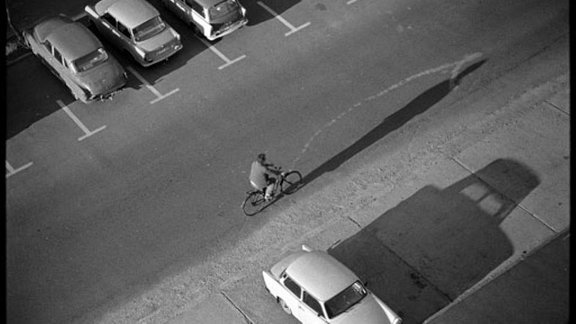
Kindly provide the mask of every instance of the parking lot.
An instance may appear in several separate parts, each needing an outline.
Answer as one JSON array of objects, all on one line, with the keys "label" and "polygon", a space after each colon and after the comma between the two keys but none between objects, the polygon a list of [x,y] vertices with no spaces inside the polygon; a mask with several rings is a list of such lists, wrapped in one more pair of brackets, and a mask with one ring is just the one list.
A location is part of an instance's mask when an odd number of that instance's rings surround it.
[{"label": "parking lot", "polygon": [[[25,131],[27,127],[37,122],[45,123],[55,115],[59,115],[58,121],[48,127],[68,129],[70,140],[81,142],[86,140],[95,141],[111,132],[120,132],[119,128],[128,129],[137,126],[144,110],[164,110],[163,114],[172,107],[187,106],[201,115],[201,105],[209,100],[242,88],[258,80],[260,76],[270,74],[283,65],[286,57],[297,57],[313,50],[307,47],[319,46],[328,23],[339,14],[349,19],[352,14],[361,17],[361,2],[355,2],[332,4],[330,17],[325,17],[326,6],[319,4],[315,7],[290,9],[298,2],[269,3],[257,1],[249,6],[249,26],[221,40],[210,42],[192,32],[191,28],[185,25],[161,6],[157,6],[165,20],[180,32],[185,48],[182,52],[165,62],[150,68],[139,67],[130,57],[124,56],[109,44],[104,44],[118,58],[129,73],[129,82],[127,87],[110,101],[98,102],[88,105],[75,101],[67,89],[31,55],[9,69],[11,81],[8,86],[8,104],[11,123],[8,130],[9,144],[8,156],[14,156],[14,161],[8,161],[9,177],[34,165],[34,158],[46,161],[41,157],[27,157],[16,135]],[[30,75],[34,75],[35,88],[41,91],[29,91]],[[73,18],[86,24],[86,14],[80,13]],[[43,139],[49,138],[52,134],[42,134]],[[263,90],[251,88],[251,92]]]}]

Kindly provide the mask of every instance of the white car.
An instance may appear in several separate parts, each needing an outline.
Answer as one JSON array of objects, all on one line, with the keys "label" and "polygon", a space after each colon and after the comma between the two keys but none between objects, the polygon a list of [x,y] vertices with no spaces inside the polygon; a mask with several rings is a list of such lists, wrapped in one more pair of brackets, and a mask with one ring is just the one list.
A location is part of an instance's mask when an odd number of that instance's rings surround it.
[{"label": "white car", "polygon": [[222,37],[231,33],[247,24],[246,9],[236,0],[161,0],[165,6],[206,38],[211,41]]},{"label": "white car", "polygon": [[281,306],[286,313],[291,314],[304,324],[328,323],[349,324],[398,324],[402,322],[401,318],[363,285],[359,278],[349,269],[324,251],[313,251],[304,244],[301,250],[286,257],[273,266],[270,271],[263,271],[263,276],[266,288]]},{"label": "white car", "polygon": [[179,34],[161,18],[157,9],[145,0],[100,0],[94,6],[88,5],[84,8],[90,21],[107,40],[123,51],[129,53],[137,62],[146,67],[168,59],[170,57],[183,48]]}]

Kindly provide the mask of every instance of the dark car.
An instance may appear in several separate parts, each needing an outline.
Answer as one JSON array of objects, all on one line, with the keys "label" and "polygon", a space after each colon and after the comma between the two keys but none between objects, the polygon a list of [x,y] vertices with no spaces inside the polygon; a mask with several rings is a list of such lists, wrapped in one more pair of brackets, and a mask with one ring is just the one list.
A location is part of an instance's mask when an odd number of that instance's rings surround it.
[{"label": "dark car", "polygon": [[80,23],[74,21],[63,15],[59,15],[41,21],[32,28],[31,32],[24,32],[23,36],[27,45],[36,56],[49,67],[52,72],[66,84],[76,99],[86,103],[99,99],[108,98],[115,92],[120,89],[126,84],[127,78],[126,72],[114,57],[108,53],[99,40],[90,30]]}]

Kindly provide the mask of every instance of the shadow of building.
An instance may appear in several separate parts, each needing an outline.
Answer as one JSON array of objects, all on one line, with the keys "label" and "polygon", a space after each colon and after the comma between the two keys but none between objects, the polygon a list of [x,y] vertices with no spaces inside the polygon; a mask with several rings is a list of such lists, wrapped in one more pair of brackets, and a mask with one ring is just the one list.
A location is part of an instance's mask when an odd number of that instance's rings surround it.
[{"label": "shadow of building", "polygon": [[358,233],[327,251],[349,267],[363,279],[368,281],[370,289],[404,318],[405,323],[420,323],[478,282],[512,255],[515,249],[507,236],[500,228],[500,224],[510,213],[540,182],[538,176],[526,166],[516,161],[499,158],[477,172],[444,189],[428,185],[382,215]]}]

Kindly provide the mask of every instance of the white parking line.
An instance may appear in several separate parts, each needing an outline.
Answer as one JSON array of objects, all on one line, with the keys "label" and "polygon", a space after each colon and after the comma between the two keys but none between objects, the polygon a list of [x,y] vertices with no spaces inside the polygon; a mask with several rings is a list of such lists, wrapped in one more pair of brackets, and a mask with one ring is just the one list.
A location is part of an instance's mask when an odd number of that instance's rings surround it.
[{"label": "white parking line", "polygon": [[350,0],[346,3],[349,5],[354,3],[358,0]]},{"label": "white parking line", "polygon": [[288,36],[310,25],[310,22],[305,23],[299,27],[295,27],[292,25],[286,20],[263,3],[259,1],[257,3],[278,19],[281,22],[289,28],[290,30],[289,32],[285,33],[285,36]]},{"label": "white parking line", "polygon": [[220,66],[218,69],[222,69],[246,57],[246,55],[242,55],[239,57],[233,60],[228,59],[227,57],[218,50],[211,44],[200,36],[195,35],[195,37],[199,39],[207,47],[218,56],[225,62],[227,62],[225,64]]},{"label": "white parking line", "polygon": [[13,168],[7,160],[6,162],[6,168],[8,171],[7,175],[6,173],[6,178],[7,178],[29,167],[34,163],[30,162],[16,169]]},{"label": "white parking line", "polygon": [[78,138],[78,141],[81,141],[106,128],[106,126],[103,126],[93,131],[91,131],[79,120],[61,100],[57,100],[56,102],[77,125],[77,126],[86,134]]},{"label": "white parking line", "polygon": [[151,101],[150,100],[150,104],[153,104],[179,91],[179,87],[173,90],[168,93],[163,95],[148,82],[131,67],[127,65],[127,69],[134,75],[139,79],[139,81],[143,83],[157,98]]}]

